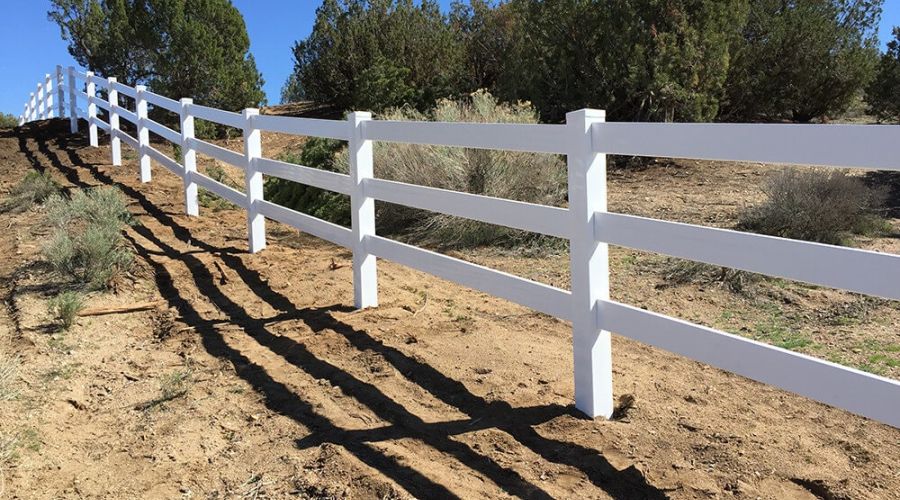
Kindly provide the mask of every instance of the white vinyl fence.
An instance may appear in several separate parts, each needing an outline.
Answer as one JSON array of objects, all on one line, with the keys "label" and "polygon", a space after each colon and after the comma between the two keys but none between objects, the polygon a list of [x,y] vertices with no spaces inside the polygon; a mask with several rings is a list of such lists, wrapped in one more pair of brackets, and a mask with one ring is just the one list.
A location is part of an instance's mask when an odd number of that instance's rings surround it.
[{"label": "white vinyl fence", "polygon": [[[270,218],[352,250],[355,306],[361,309],[378,304],[377,258],[387,259],[572,322],[576,407],[588,415],[610,417],[613,407],[610,331],[900,428],[900,382],[610,300],[608,250],[610,244],[896,300],[900,299],[900,256],[607,212],[606,154],[900,170],[900,126],[628,123],[606,123],[604,111],[582,110],[569,113],[565,125],[488,124],[373,121],[369,113],[355,112],[342,121],[260,115],[255,108],[236,113],[196,105],[189,99],[173,100],[150,92],[141,86],[134,88],[69,67],[66,93],[62,68],[42,83],[26,104],[22,122],[53,116],[53,89],[58,89],[56,116],[62,117],[67,94],[72,133],[78,132],[79,116],[88,122],[90,145],[97,146],[97,128],[111,135],[113,165],[120,165],[122,141],[139,152],[141,181],[151,181],[151,159],[184,179],[186,214],[199,215],[197,191],[199,185],[247,210],[250,252],[259,252],[266,247],[265,220]],[[524,151],[566,155],[568,162],[569,208],[558,208],[401,183],[373,177],[373,141]],[[564,290],[376,235],[374,204],[375,199],[567,239],[571,245],[571,290]],[[260,141],[261,131],[325,137],[349,142],[350,174],[346,175],[263,158]],[[264,200],[263,175],[274,176],[351,196],[352,228],[345,228]],[[198,118],[244,130],[244,154],[227,150],[194,137],[194,120]],[[245,189],[243,193],[196,172],[197,152],[244,169]],[[146,117],[149,105],[180,115],[180,131],[175,131]],[[182,148],[183,163],[164,155],[149,142],[149,131]],[[136,125],[136,138],[118,127],[121,118]],[[135,99],[135,113],[120,105],[120,94]],[[109,111],[108,123],[98,118],[97,107]],[[98,88],[104,90],[108,99],[97,97]]]}]

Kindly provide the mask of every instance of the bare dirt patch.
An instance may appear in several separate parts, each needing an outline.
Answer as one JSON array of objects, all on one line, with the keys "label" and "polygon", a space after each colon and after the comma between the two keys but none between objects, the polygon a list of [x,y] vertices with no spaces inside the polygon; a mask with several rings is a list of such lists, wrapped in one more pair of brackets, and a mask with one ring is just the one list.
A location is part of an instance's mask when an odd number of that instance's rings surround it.
[{"label": "bare dirt patch", "polygon": [[[107,148],[89,149],[81,136],[69,136],[67,122],[51,121],[0,132],[0,190],[5,190],[30,169],[47,170],[68,189],[117,183],[126,195],[138,223],[126,232],[139,257],[134,276],[114,293],[89,295],[87,307],[165,300],[160,310],[80,319],[67,334],[52,330],[45,306],[55,280],[41,266],[39,213],[0,214],[0,272],[7,308],[0,316],[0,354],[20,357],[16,399],[0,402],[0,435],[17,437],[16,458],[1,466],[10,498],[433,498],[437,497],[618,498],[899,498],[900,431],[620,338],[614,339],[616,397],[633,396],[631,407],[611,422],[583,419],[573,410],[569,324],[387,262],[380,262],[380,308],[353,311],[349,252],[269,222],[270,247],[256,256],[245,253],[245,214],[236,210],[204,211],[199,219],[183,216],[180,180],[155,165],[153,183],[140,185],[134,161],[112,168]],[[861,304],[855,295],[787,283],[765,282],[761,293],[744,297],[714,285],[659,286],[661,258],[615,248],[612,279],[614,298],[752,336],[803,334],[824,353],[866,354],[865,342],[897,343],[898,310],[892,303]],[[770,167],[683,162],[611,174],[611,207],[622,212],[727,226],[740,206],[759,196],[753,188]],[[512,252],[477,250],[458,254],[564,287],[568,282],[565,255],[528,258]],[[896,251],[895,242],[878,240],[870,245]]]}]

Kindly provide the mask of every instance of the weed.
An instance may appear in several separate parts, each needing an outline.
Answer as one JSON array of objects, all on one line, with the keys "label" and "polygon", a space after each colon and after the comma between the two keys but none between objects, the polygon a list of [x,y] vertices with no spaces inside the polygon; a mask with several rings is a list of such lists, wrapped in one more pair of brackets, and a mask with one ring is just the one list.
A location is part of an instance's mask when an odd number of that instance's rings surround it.
[{"label": "weed", "polygon": [[84,306],[84,301],[83,297],[80,293],[73,291],[66,291],[49,300],[49,309],[51,314],[63,330],[69,330],[75,323],[78,314]]},{"label": "weed", "polygon": [[189,388],[192,382],[192,372],[189,370],[179,370],[168,373],[160,378],[160,396],[150,401],[138,405],[137,408],[144,411],[150,410],[172,400],[179,398],[187,394]]},{"label": "weed", "polygon": [[705,285],[713,284],[723,286],[734,293],[749,294],[755,284],[764,279],[762,275],[724,267],[710,265],[703,263],[672,258],[667,260],[662,269],[663,279],[668,285],[678,285],[690,283]]},{"label": "weed", "polygon": [[2,210],[15,213],[23,212],[28,210],[36,204],[41,204],[52,196],[59,193],[60,187],[58,183],[47,173],[43,173],[36,171],[30,171],[17,185],[13,187],[10,193],[10,197],[2,206]]},{"label": "weed", "polygon": [[122,232],[125,225],[132,222],[121,193],[116,188],[102,187],[74,193],[71,198],[55,196],[48,200],[47,219],[57,229],[44,249],[44,255],[55,271],[93,289],[106,288],[129,268],[133,260],[133,253],[126,247]]},{"label": "weed", "polygon": [[791,330],[782,324],[778,315],[773,314],[768,321],[757,323],[754,336],[756,340],[761,340],[781,348],[792,350],[797,350],[813,346],[812,339],[796,331]]}]

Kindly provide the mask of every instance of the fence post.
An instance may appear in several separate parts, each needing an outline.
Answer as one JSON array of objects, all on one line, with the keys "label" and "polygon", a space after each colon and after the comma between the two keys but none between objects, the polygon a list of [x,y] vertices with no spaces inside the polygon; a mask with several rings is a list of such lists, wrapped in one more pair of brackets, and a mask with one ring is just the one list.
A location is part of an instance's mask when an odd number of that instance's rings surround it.
[{"label": "fence post", "polygon": [[184,172],[183,182],[184,186],[186,214],[192,216],[199,216],[198,186],[193,179],[193,173],[196,172],[196,152],[191,143],[194,137],[194,118],[190,113],[190,107],[193,103],[192,99],[188,98],[182,98],[180,102],[181,106],[180,115],[180,126],[182,139],[181,144]]},{"label": "fence post", "polygon": [[247,200],[248,232],[249,238],[249,251],[254,254],[266,248],[265,217],[259,213],[258,200],[262,200],[264,196],[263,189],[263,175],[256,170],[257,166],[256,159],[261,157],[261,131],[253,126],[253,117],[259,116],[259,109],[249,108],[243,110],[244,125],[243,129],[244,153],[246,157],[245,172],[245,189]]},{"label": "fence post", "polygon": [[31,102],[30,98],[28,102],[27,100],[24,107],[24,112],[22,116],[23,120],[23,124],[28,122],[31,118],[30,119],[31,113],[31,107],[30,100]]},{"label": "fence post", "polygon": [[87,110],[88,114],[89,134],[89,144],[94,147],[98,147],[98,134],[96,120],[97,108],[94,102],[96,90],[94,82],[94,73],[89,71],[86,74],[86,93],[88,97]]},{"label": "fence post", "polygon": [[366,236],[375,234],[374,199],[365,195],[365,179],[373,177],[373,144],[371,140],[365,140],[363,132],[363,124],[371,119],[371,112],[353,112],[348,115],[349,129],[349,144],[350,176],[352,185],[351,200],[351,213],[353,241],[353,262],[354,300],[356,308],[376,307],[378,303],[377,282],[377,263],[375,256],[367,252],[365,241]]},{"label": "fence post", "polygon": [[53,117],[53,92],[54,90],[52,82],[52,77],[49,73],[45,75],[44,95],[45,103],[45,118],[49,119]]},{"label": "fence post", "polygon": [[77,109],[76,92],[75,69],[71,65],[68,69],[68,79],[69,101],[70,125],[70,131],[74,134],[78,132],[78,118]]},{"label": "fence post", "polygon": [[36,111],[36,94],[32,92],[30,95],[29,106],[29,110],[28,121],[32,121],[36,119],[37,116]]},{"label": "fence post", "polygon": [[65,97],[64,78],[61,64],[56,66],[56,78],[57,98],[57,102],[58,118],[64,118],[65,114]]},{"label": "fence post", "polygon": [[600,331],[596,312],[596,300],[609,298],[608,244],[597,242],[594,233],[593,221],[595,212],[607,211],[606,156],[592,151],[591,124],[605,122],[605,111],[584,109],[566,114],[566,121],[572,143],[567,158],[569,194],[569,208],[573,221],[570,249],[571,289],[573,305],[573,343],[576,408],[591,417],[601,416],[609,418],[613,413],[611,338],[608,331]]},{"label": "fence post", "polygon": [[145,95],[146,90],[146,86],[140,85],[135,86],[136,94],[135,107],[137,119],[137,137],[139,145],[138,149],[140,169],[140,181],[144,183],[151,181],[151,161],[146,149],[150,146],[149,137],[149,131],[146,127],[145,122],[148,118],[148,106]]},{"label": "fence post", "polygon": [[37,111],[36,118],[42,120],[46,118],[46,111],[44,91],[43,84],[38,82],[37,87],[36,95],[37,103]]},{"label": "fence post", "polygon": [[117,80],[114,76],[107,79],[108,85],[109,121],[111,150],[112,162],[113,166],[121,166],[121,141],[119,137],[119,115],[117,109],[119,105],[118,92],[115,88]]}]

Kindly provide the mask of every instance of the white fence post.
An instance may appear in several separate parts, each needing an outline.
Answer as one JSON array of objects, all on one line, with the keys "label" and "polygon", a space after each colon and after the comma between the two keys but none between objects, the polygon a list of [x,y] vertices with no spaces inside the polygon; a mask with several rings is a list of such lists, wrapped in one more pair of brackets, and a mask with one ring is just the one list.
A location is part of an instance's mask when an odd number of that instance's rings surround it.
[{"label": "white fence post", "polygon": [[94,147],[98,147],[98,133],[96,121],[97,107],[93,101],[95,97],[96,89],[93,79],[94,79],[94,73],[89,71],[86,74],[86,93],[88,97],[87,109],[89,128],[89,144]]},{"label": "white fence post", "polygon": [[64,118],[65,114],[65,96],[64,77],[61,64],[56,66],[56,80],[55,84],[57,89],[57,102],[58,118]]},{"label": "white fence post", "polygon": [[30,121],[30,101],[26,101],[24,108],[24,111],[22,117],[22,121],[21,125]]},{"label": "white fence post", "polygon": [[70,131],[74,134],[78,132],[78,117],[77,112],[76,89],[75,68],[70,66],[68,69],[68,79],[69,101],[70,125]]},{"label": "white fence post", "polygon": [[36,109],[37,103],[36,98],[36,94],[32,92],[30,93],[29,108],[29,113],[27,119],[28,121],[32,121],[36,119]]},{"label": "white fence post", "polygon": [[263,175],[256,170],[256,159],[261,157],[261,131],[253,126],[253,117],[259,115],[259,109],[248,108],[243,111],[244,125],[243,129],[244,147],[244,153],[246,157],[245,172],[245,190],[247,198],[248,231],[249,239],[249,251],[253,254],[262,250],[266,247],[265,218],[259,211],[257,200],[262,200],[264,196],[263,189]]},{"label": "white fence post", "polygon": [[140,169],[140,178],[141,182],[145,183],[150,181],[152,176],[151,171],[151,160],[146,150],[150,146],[149,137],[149,131],[146,127],[145,122],[148,118],[148,106],[145,95],[146,87],[142,85],[135,86],[136,94],[135,107],[137,119],[137,137],[139,145],[138,149]]},{"label": "white fence post", "polygon": [[573,221],[570,248],[574,367],[576,408],[591,417],[601,416],[609,418],[613,410],[611,339],[610,332],[600,330],[596,312],[598,299],[609,299],[608,244],[596,242],[593,221],[596,212],[607,211],[606,156],[592,151],[591,124],[605,122],[605,111],[585,109],[566,114],[566,120],[572,142],[567,158],[569,191],[569,208]]},{"label": "white fence post", "polygon": [[374,199],[365,195],[365,179],[373,177],[373,144],[371,140],[365,140],[363,133],[363,124],[371,119],[371,112],[354,112],[347,115],[350,129],[349,142],[350,175],[352,187],[351,198],[351,206],[353,257],[354,301],[357,308],[377,307],[378,301],[377,278],[377,261],[375,255],[367,252],[365,239],[367,235],[375,235],[375,220]]},{"label": "white fence post", "polygon": [[44,91],[43,83],[38,83],[37,86],[36,96],[37,106],[37,110],[36,119],[42,120],[46,118],[46,111]]},{"label": "white fence post", "polygon": [[119,137],[119,115],[117,109],[119,105],[118,92],[114,87],[117,80],[115,77],[109,77],[107,81],[108,83],[108,92],[107,92],[109,107],[109,125],[110,129],[109,133],[110,137],[112,162],[113,166],[121,166],[121,141]]},{"label": "white fence post", "polygon": [[186,214],[192,216],[199,216],[198,186],[193,179],[193,173],[196,172],[196,150],[189,144],[194,137],[194,118],[190,113],[190,107],[193,103],[192,99],[183,97],[180,101],[181,107],[180,113],[181,147],[183,159],[184,175],[183,182],[184,186]]},{"label": "white fence post", "polygon": [[45,114],[44,118],[48,119],[53,117],[54,108],[53,103],[54,98],[53,97],[54,89],[51,74],[46,74],[45,77],[44,91],[45,107]]}]

